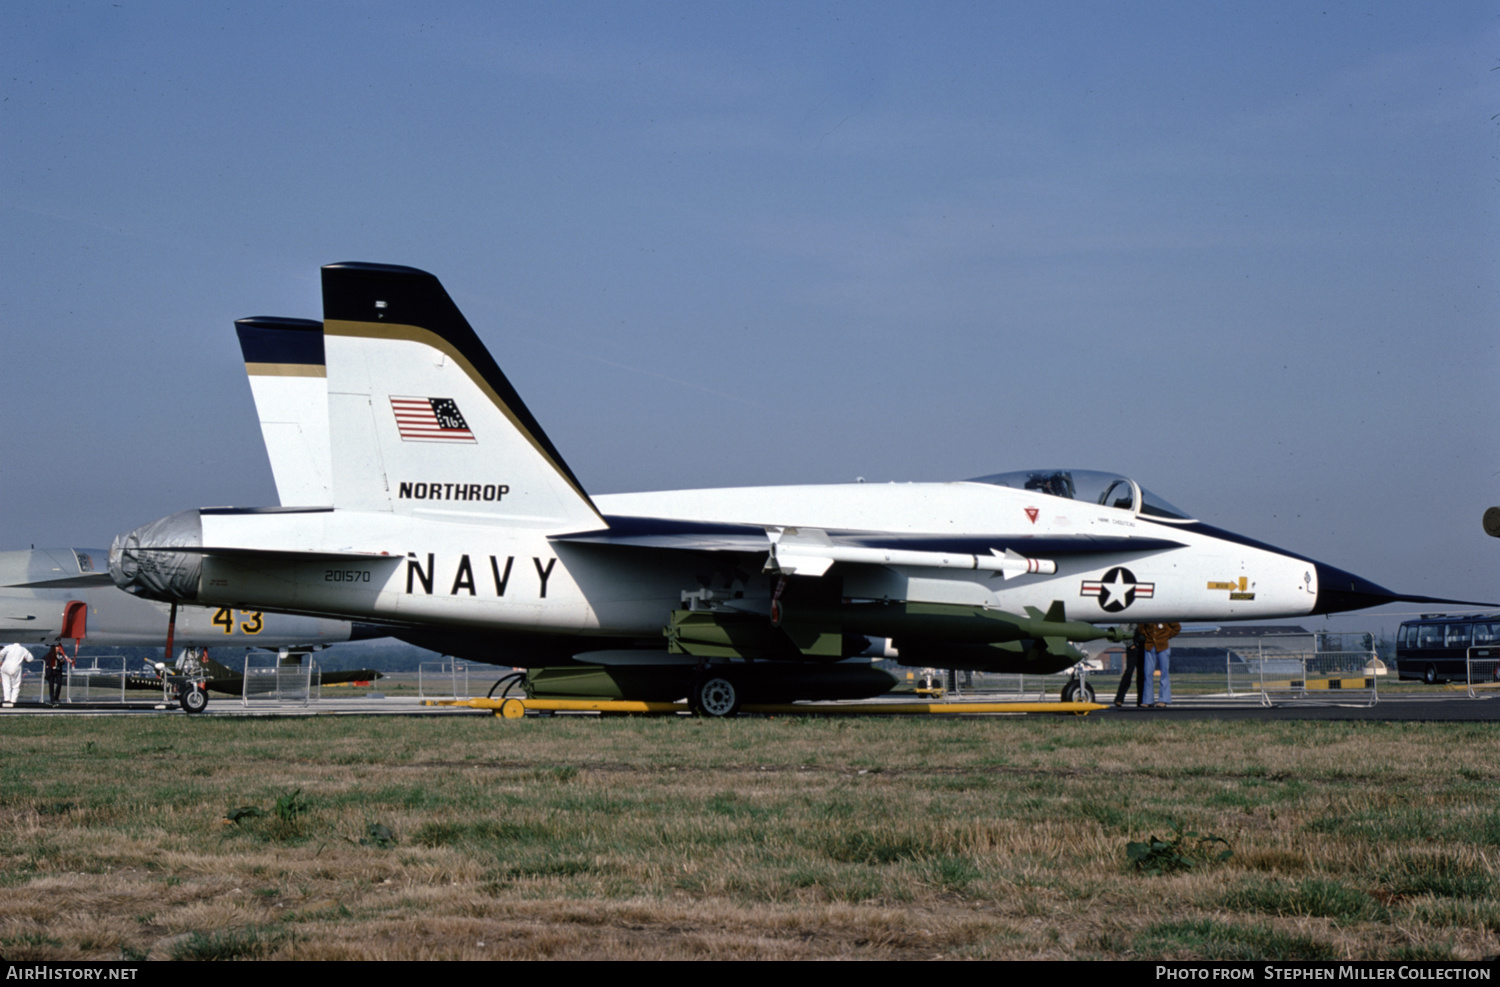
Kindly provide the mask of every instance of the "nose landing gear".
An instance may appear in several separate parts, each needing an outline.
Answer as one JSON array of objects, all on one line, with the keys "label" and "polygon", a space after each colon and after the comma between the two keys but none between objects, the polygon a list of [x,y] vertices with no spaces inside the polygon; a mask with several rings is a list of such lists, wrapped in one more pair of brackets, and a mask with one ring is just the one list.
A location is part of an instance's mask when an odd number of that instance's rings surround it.
[{"label": "nose landing gear", "polygon": [[1095,693],[1091,685],[1086,682],[1081,681],[1075,676],[1064,685],[1061,692],[1061,701],[1066,702],[1074,702],[1095,703]]}]

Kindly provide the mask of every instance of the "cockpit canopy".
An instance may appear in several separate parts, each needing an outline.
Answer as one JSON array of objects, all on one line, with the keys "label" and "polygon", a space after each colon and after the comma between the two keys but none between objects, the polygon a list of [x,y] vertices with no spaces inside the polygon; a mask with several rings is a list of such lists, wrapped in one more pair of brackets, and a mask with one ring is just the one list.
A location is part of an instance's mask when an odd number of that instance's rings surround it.
[{"label": "cockpit canopy", "polygon": [[1131,479],[1117,474],[1088,470],[1045,469],[1041,470],[1024,470],[977,477],[972,482],[980,482],[1111,507],[1161,519],[1180,521],[1192,520],[1192,516],[1144,489]]}]

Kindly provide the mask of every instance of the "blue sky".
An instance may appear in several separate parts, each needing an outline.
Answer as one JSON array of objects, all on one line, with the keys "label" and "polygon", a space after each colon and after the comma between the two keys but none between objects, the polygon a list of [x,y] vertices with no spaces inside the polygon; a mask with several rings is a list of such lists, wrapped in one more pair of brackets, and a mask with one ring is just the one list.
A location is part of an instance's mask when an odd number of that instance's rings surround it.
[{"label": "blue sky", "polygon": [[1482,535],[1480,513],[1500,499],[1497,393],[1500,11],[1492,4],[513,3],[9,3],[0,5],[0,354],[11,408],[0,436],[0,546],[105,544],[114,533],[182,508],[275,501],[231,321],[253,313],[319,318],[318,265],[350,259],[410,264],[440,276],[586,487],[597,492],[737,484],[948,479],[1050,464],[1122,471],[1203,519],[1417,594],[1497,599],[1500,543]]}]

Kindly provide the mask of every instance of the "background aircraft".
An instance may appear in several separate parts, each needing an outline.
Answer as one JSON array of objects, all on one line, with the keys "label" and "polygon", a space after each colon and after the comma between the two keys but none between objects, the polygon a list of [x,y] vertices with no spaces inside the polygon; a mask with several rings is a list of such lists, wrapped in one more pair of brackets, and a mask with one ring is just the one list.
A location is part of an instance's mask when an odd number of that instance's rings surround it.
[{"label": "background aircraft", "polygon": [[[200,656],[198,660],[201,667],[202,687],[208,691],[235,696],[243,695],[245,688],[245,674],[243,670],[236,670],[210,657]],[[319,685],[367,683],[384,677],[382,673],[373,669],[320,670],[317,681]],[[162,672],[171,677],[173,669],[157,671],[151,662],[147,670],[127,673],[124,688],[135,690],[161,690],[163,686]],[[280,664],[300,666],[301,657],[309,652],[297,648],[280,648]],[[106,690],[118,687],[118,679],[107,676],[94,676],[91,685]],[[201,707],[193,709],[185,705],[192,712],[201,711]]]},{"label": "background aircraft", "polygon": [[1341,612],[1398,600],[1448,602],[1395,593],[1339,569],[1211,527],[1119,475],[1066,469],[1020,471],[949,483],[748,488],[589,496],[436,279],[412,268],[341,263],[323,268],[325,357],[332,507],[200,510],[175,514],[115,539],[110,570],[120,587],[152,598],[405,622],[441,651],[516,665],[691,663],[693,703],[712,714],[729,713],[764,681],[758,670],[773,662],[778,677],[858,654],[872,637],[892,637],[906,663],[975,670],[1045,672],[1067,668],[1082,656],[1070,643],[1118,636],[1116,622],[1145,620],[1253,620]]},{"label": "background aircraft", "polygon": [[[83,645],[110,648],[164,648],[171,606],[118,590],[107,572],[107,551],[65,548],[0,551],[0,640],[28,645],[65,644],[74,652]],[[335,618],[283,614],[250,608],[183,606],[177,608],[173,647],[252,647],[277,651],[284,663],[300,663],[302,657],[333,643],[384,636],[386,630]],[[210,686],[217,691],[237,693],[240,674],[220,665]],[[379,674],[367,669],[323,673],[323,682],[367,680]],[[154,676],[132,672],[127,679],[127,688],[161,688]]]},{"label": "background aircraft", "polygon": [[[111,647],[160,647],[164,645],[170,606],[118,591],[111,581],[107,567],[108,553],[99,549],[64,549],[0,551],[0,640],[31,644],[75,643]],[[218,647],[239,645],[276,650],[290,646],[311,647],[384,634],[342,619],[298,616],[222,606],[208,607],[185,605],[178,609],[175,642],[182,646]]]}]

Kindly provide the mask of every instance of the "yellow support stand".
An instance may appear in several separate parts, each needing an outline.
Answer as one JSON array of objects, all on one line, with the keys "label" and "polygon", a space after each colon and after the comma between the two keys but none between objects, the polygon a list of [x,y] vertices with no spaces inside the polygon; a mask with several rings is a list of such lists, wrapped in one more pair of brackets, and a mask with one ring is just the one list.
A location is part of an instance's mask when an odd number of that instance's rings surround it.
[{"label": "yellow support stand", "polygon": [[1264,691],[1321,690],[1332,690],[1373,689],[1375,685],[1374,679],[1367,677],[1339,678],[1269,681],[1263,684]]},{"label": "yellow support stand", "polygon": [[[1075,702],[889,702],[790,704],[746,704],[740,710],[745,713],[790,714],[882,715],[887,714],[997,714],[1042,713],[1083,715],[1106,708],[1103,704]],[[595,712],[603,714],[675,714],[689,712],[688,704],[615,700],[562,699],[526,699],[510,697],[503,699],[475,698],[463,700],[429,700],[428,704],[493,710],[496,716],[507,719],[520,719],[528,710],[552,712]]]}]

